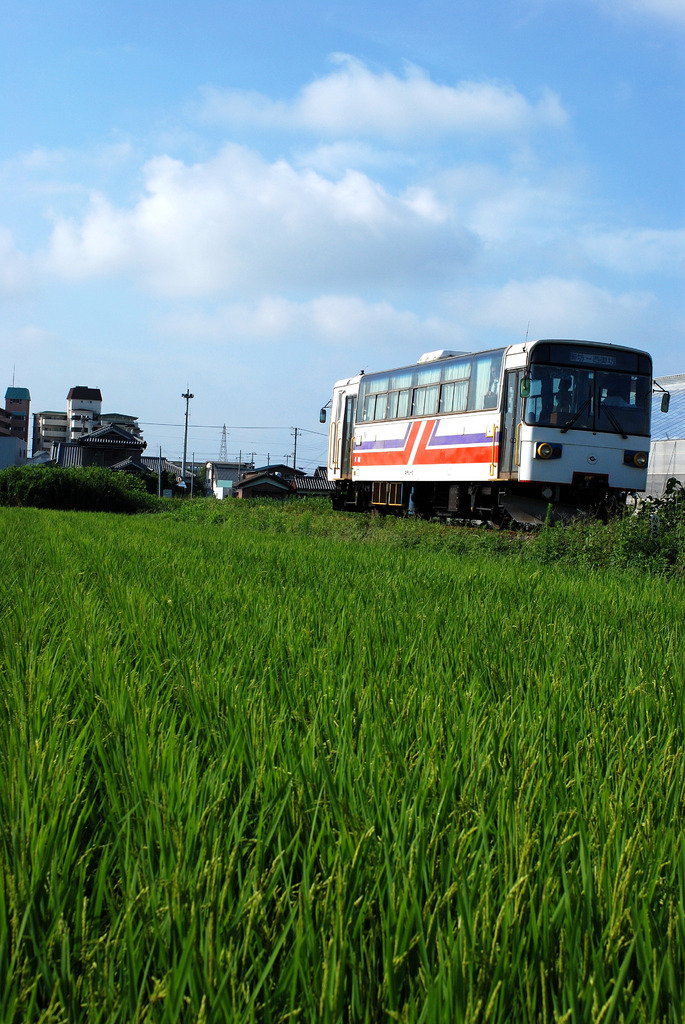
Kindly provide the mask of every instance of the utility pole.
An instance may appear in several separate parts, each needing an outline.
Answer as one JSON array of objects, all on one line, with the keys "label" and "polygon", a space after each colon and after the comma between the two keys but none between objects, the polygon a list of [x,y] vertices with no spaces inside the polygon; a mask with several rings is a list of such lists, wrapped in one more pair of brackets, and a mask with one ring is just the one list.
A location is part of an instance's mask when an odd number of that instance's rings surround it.
[{"label": "utility pole", "polygon": [[187,391],[180,396],[186,400],[185,423],[184,444],[182,466],[182,480],[185,485],[186,466],[187,448],[188,422],[189,410],[189,401],[195,396],[189,392],[189,387]]},{"label": "utility pole", "polygon": [[294,440],[293,463],[293,468],[296,469],[297,441],[298,436],[298,432],[299,432],[297,427],[293,428],[294,432]]}]

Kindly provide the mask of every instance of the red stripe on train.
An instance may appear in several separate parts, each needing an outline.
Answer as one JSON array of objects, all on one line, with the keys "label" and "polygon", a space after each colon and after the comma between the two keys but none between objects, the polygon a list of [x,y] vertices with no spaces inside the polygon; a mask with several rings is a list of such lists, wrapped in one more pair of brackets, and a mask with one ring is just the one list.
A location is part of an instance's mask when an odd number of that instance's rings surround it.
[{"label": "red stripe on train", "polygon": [[420,422],[415,422],[411,428],[408,439],[403,449],[399,451],[381,450],[370,452],[353,450],[353,466],[394,466],[407,465],[421,424]]},{"label": "red stripe on train", "polygon": [[[419,451],[413,461],[415,465],[477,464],[490,464],[492,460],[492,444],[484,446],[464,447],[432,450],[423,452]],[[497,444],[495,450],[495,462],[497,463],[499,453]]]},{"label": "red stripe on train", "polygon": [[[492,444],[472,446],[455,446],[427,449],[427,445],[432,435],[436,420],[428,420],[412,464],[419,465],[479,464],[490,464],[493,459],[493,451]],[[495,444],[495,463],[498,459],[498,444]]]}]

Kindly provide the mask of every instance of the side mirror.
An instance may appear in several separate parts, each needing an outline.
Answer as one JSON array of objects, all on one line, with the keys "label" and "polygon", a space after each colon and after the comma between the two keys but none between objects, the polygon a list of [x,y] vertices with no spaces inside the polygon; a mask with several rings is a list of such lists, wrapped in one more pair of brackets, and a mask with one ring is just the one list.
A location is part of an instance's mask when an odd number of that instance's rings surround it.
[{"label": "side mirror", "polygon": [[523,377],[520,382],[520,398],[529,398],[531,391],[531,385],[530,378],[526,377]]},{"label": "side mirror", "polygon": [[661,412],[664,413],[668,412],[670,405],[670,392],[664,392],[662,396],[661,403]]},{"label": "side mirror", "polygon": [[327,418],[327,411],[325,407],[323,407],[320,411],[320,423],[325,423]]}]

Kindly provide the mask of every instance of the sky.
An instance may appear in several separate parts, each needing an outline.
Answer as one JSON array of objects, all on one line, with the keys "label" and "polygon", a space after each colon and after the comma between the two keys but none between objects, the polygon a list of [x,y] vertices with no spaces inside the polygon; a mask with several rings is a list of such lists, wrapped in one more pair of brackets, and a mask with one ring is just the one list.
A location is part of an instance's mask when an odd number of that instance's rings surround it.
[{"label": "sky", "polygon": [[67,390],[78,384],[102,389],[104,411],[138,416],[150,453],[178,459],[183,451],[185,392],[191,390],[187,456],[218,459],[225,424],[228,457],[291,463],[297,426],[297,464],[309,472],[326,461],[326,436],[318,415],[340,377],[407,364],[431,349],[475,351],[536,338],[577,338],[632,345],[652,352],[656,376],[685,371],[685,0],[397,0],[393,5],[354,0],[285,4],[277,0],[5,0],[0,7],[0,360],[5,382],[30,389],[33,410],[65,410]]}]

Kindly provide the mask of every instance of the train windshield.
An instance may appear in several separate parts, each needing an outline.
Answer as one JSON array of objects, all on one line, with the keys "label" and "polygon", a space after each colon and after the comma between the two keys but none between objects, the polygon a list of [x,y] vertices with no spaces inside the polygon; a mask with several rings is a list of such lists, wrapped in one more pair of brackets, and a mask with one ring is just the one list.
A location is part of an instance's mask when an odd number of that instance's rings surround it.
[{"label": "train windshield", "polygon": [[565,430],[586,430],[619,434],[649,436],[651,405],[651,360],[646,354],[628,350],[601,348],[597,346],[576,346],[558,343],[543,343],[533,350],[529,369],[530,393],[525,404],[525,423],[559,427]]}]

